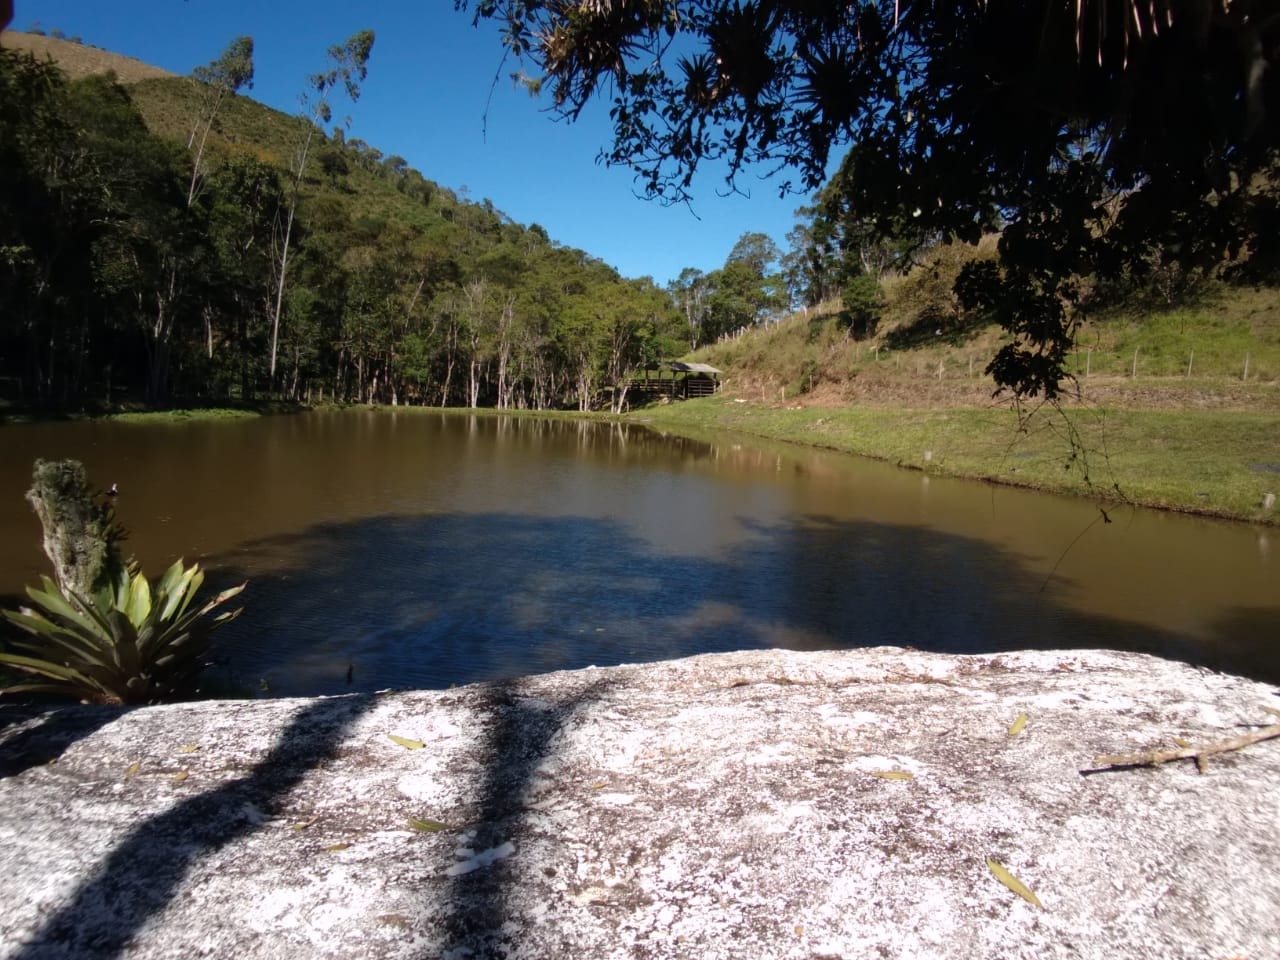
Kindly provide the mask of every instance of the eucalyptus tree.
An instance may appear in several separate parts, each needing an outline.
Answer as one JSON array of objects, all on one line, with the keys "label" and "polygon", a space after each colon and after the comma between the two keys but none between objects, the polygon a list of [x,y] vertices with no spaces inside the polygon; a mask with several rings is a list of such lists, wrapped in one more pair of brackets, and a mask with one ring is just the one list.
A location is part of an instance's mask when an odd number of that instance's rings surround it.
[{"label": "eucalyptus tree", "polygon": [[489,317],[495,310],[495,298],[493,286],[484,276],[477,276],[462,287],[460,325],[466,350],[467,372],[467,384],[466,405],[471,408],[478,407],[485,366],[489,358],[485,348],[486,328]]},{"label": "eucalyptus tree", "polygon": [[251,37],[242,36],[235,39],[217,59],[192,71],[192,79],[200,88],[198,105],[187,144],[188,150],[194,150],[186,206],[191,207],[202,178],[206,175],[205,148],[221,107],[226,98],[246,88],[252,89],[254,71],[253,56],[254,44]]},{"label": "eucalyptus tree", "polygon": [[709,342],[732,331],[753,325],[784,304],[780,291],[784,283],[782,275],[767,272],[778,256],[777,246],[765,235],[760,233],[746,233],[738,240],[722,267],[702,277],[704,310],[699,332],[703,342]]},{"label": "eucalyptus tree", "polygon": [[775,243],[768,235],[761,232],[746,232],[736,242],[725,260],[729,262],[741,262],[750,268],[753,274],[763,279],[769,274],[771,266],[779,259],[780,253]]},{"label": "eucalyptus tree", "polygon": [[690,350],[696,350],[703,341],[709,307],[707,301],[710,289],[709,278],[699,269],[686,266],[668,286],[668,293],[684,317],[686,339]]},{"label": "eucalyptus tree", "polygon": [[292,181],[278,245],[276,269],[276,291],[272,320],[269,375],[274,383],[276,373],[279,330],[284,301],[294,223],[304,177],[315,137],[332,118],[332,97],[342,91],[352,103],[359,99],[360,85],[367,75],[367,64],[374,42],[374,31],[366,30],[354,34],[342,44],[331,46],[328,52],[329,69],[309,76],[302,99],[302,132],[290,165]]},{"label": "eucalyptus tree", "polygon": [[[55,349],[61,338],[49,327],[60,315],[58,278],[65,266],[84,265],[92,196],[76,197],[84,187],[77,175],[86,155],[76,147],[77,132],[60,110],[66,95],[66,77],[49,62],[0,47],[0,168],[4,175],[0,199],[0,370],[20,383],[20,391],[46,399],[54,389]],[[92,286],[87,281],[78,287],[82,290]]]},{"label": "eucalyptus tree", "polygon": [[649,277],[636,280],[620,281],[607,287],[605,292],[608,313],[604,320],[603,327],[607,342],[606,380],[612,387],[611,412],[618,414],[625,408],[628,378],[635,368],[660,360],[662,336],[672,314],[670,301]]},{"label": "eucalyptus tree", "polygon": [[[161,194],[151,217],[139,222],[148,223],[156,262],[149,281],[152,316],[151,334],[147,342],[151,369],[146,397],[154,403],[167,397],[172,338],[181,313],[200,313],[204,319],[207,356],[212,360],[212,304],[183,304],[191,295],[191,285],[197,274],[207,233],[204,211],[194,209],[200,186],[208,172],[205,157],[207,141],[225,97],[253,83],[253,40],[241,36],[216,60],[193,71],[193,78],[201,90],[186,147],[192,156],[184,206],[172,207]],[[134,282],[144,282],[139,271]]]},{"label": "eucalyptus tree", "polygon": [[[176,146],[152,136],[128,95],[111,77],[96,75],[69,82],[56,107],[70,139],[49,143],[51,181],[60,196],[47,265],[59,271],[45,280],[62,303],[79,300],[79,310],[104,317],[124,347],[140,347],[145,359],[143,378],[147,400],[157,402],[168,397],[175,335],[181,311],[168,266],[175,259],[201,260],[207,241],[202,222],[184,215],[182,162]],[[63,340],[69,330],[50,340]]]},{"label": "eucalyptus tree", "polygon": [[831,230],[826,221],[814,217],[814,207],[801,207],[796,214],[800,220],[787,235],[788,250],[780,259],[781,272],[787,295],[787,303],[790,308],[815,306],[837,293],[839,265]]}]

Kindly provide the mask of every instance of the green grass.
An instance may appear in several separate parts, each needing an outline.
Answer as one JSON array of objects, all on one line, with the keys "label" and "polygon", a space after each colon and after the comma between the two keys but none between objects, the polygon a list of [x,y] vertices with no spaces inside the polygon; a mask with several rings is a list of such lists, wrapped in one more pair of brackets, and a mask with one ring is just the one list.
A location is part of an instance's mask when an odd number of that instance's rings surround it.
[{"label": "green grass", "polygon": [[1280,523],[1277,511],[1264,512],[1261,505],[1265,493],[1280,493],[1280,414],[1213,410],[1043,409],[1022,422],[1014,411],[1002,407],[941,409],[778,407],[720,397],[651,408],[632,414],[631,418],[678,432],[733,431],[873,457],[939,475],[982,479],[1036,489],[1270,524]]},{"label": "green grass", "polygon": [[133,411],[111,414],[102,418],[123,423],[154,423],[223,420],[235,420],[255,418],[262,415],[256,410],[237,408],[191,408],[183,409],[152,411]]},{"label": "green grass", "polygon": [[1132,309],[1111,311],[1082,326],[1073,358],[1073,371],[1082,376],[1088,368],[1093,375],[1112,375],[1134,378],[1135,360],[1137,377],[1220,378],[1243,383],[1248,360],[1248,382],[1274,382],[1280,379],[1280,297],[1274,289],[1211,288],[1195,306],[1146,313]]}]

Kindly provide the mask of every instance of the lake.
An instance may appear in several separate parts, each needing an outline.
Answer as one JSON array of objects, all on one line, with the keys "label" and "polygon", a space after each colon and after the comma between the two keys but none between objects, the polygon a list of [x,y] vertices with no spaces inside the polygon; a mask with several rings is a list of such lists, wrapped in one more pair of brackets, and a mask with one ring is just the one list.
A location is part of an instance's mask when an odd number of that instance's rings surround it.
[{"label": "lake", "polygon": [[638,425],[416,411],[364,410],[189,423],[49,423],[0,427],[0,594],[14,595],[46,569],[35,518],[24,499],[34,458],[80,458],[96,485],[119,484],[119,516],[133,534],[127,545],[153,576],[178,555],[204,563],[216,588],[248,578],[243,616],[218,634],[210,688],[247,694],[304,695],[388,688],[432,688],[546,671],[750,648],[828,649],[890,644],[963,654],[1024,648],[1117,648],[1152,652],[1280,682],[1280,576],[1272,529],[1109,506],[1110,524],[1086,501],[937,478],[858,458],[725,436],[708,440],[665,437]]}]

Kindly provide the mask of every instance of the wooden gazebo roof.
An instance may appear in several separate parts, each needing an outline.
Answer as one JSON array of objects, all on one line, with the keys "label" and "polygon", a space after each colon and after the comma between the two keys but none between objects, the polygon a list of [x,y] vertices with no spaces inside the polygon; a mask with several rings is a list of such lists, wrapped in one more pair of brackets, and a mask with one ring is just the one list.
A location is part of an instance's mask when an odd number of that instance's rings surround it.
[{"label": "wooden gazebo roof", "polygon": [[699,363],[688,363],[680,361],[667,360],[660,362],[659,367],[667,367],[676,372],[696,373],[709,374],[714,376],[722,373],[723,371],[707,364]]}]

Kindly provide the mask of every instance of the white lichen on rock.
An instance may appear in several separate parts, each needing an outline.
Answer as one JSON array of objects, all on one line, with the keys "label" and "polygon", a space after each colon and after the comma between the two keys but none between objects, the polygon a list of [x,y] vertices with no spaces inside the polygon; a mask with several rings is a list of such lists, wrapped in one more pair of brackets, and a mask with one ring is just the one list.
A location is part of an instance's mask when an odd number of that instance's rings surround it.
[{"label": "white lichen on rock", "polygon": [[[9,721],[0,732],[0,843],[2,847],[0,943],[8,956],[470,957],[1118,957],[1280,956],[1280,740],[1215,757],[1205,775],[1192,762],[1085,775],[1094,755],[1225,739],[1265,722],[1280,698],[1265,685],[1136,654],[1057,651],[963,658],[884,648],[852,652],[723,654],[659,664],[570,672],[452,690],[306,700],[198,703],[128,711],[76,708]],[[990,858],[1035,892],[1043,910],[1017,896],[990,873]],[[425,744],[409,750],[389,740],[391,732]],[[1014,738],[1008,728],[1023,712],[1029,720]]]}]

